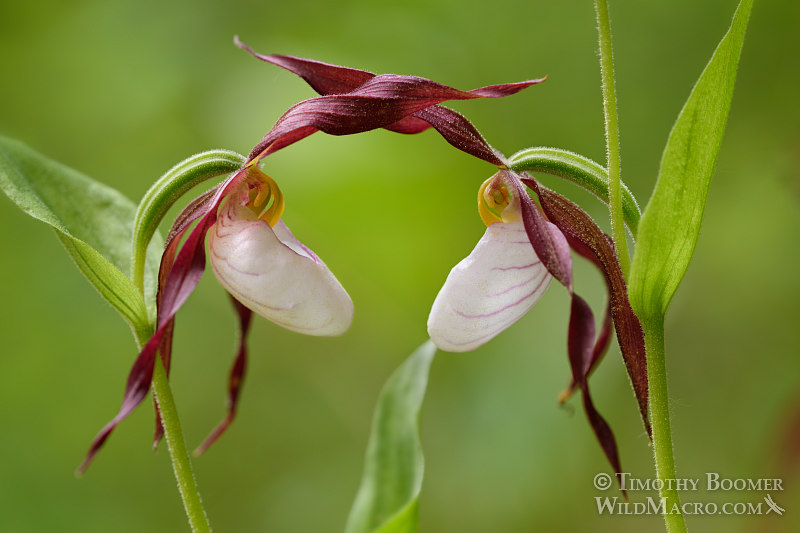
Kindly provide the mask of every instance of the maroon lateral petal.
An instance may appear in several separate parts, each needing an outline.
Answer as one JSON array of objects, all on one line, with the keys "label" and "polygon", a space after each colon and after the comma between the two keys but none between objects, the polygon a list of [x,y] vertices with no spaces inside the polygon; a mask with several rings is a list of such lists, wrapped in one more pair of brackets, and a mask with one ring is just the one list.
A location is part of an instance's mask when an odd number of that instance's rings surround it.
[{"label": "maroon lateral petal", "polygon": [[498,172],[503,175],[507,187],[514,189],[513,193],[519,197],[523,223],[528,237],[539,259],[545,266],[552,276],[564,285],[572,295],[572,262],[568,244],[564,236],[556,226],[546,220],[536,205],[527,193],[516,174],[507,170],[502,170]]},{"label": "maroon lateral petal", "polygon": [[615,439],[609,425],[596,409],[592,401],[588,386],[587,374],[596,348],[601,351],[607,342],[603,340],[603,331],[595,343],[595,330],[594,317],[588,304],[574,292],[572,281],[572,262],[567,238],[560,228],[547,220],[528,194],[517,175],[511,171],[501,170],[504,175],[506,186],[514,189],[514,193],[519,197],[523,222],[530,242],[539,259],[553,276],[566,287],[571,297],[571,309],[568,333],[568,352],[572,378],[582,392],[583,403],[587,418],[608,460],[615,472],[621,472],[619,457]]},{"label": "maroon lateral petal", "polygon": [[94,439],[84,460],[77,470],[78,475],[84,473],[97,452],[119,423],[131,413],[147,395],[153,375],[157,343],[150,342],[137,358],[129,374],[126,384],[123,401],[119,412],[110,422],[105,425]]},{"label": "maroon lateral petal", "polygon": [[[616,441],[609,425],[596,409],[591,399],[588,384],[586,366],[591,359],[594,351],[595,321],[589,305],[580,297],[573,293],[572,297],[568,338],[568,353],[573,378],[582,392],[583,406],[590,424],[606,456],[614,471],[618,474],[622,472]],[[626,492],[622,487],[623,496]]]},{"label": "maroon lateral petal", "polygon": [[651,431],[648,415],[648,384],[644,337],[639,319],[633,311],[628,298],[627,289],[612,241],[594,222],[589,215],[569,200],[541,185],[533,178],[523,178],[523,182],[535,191],[548,218],[559,227],[576,250],[597,265],[604,275],[610,295],[610,304],[618,341],[628,373],[634,389],[643,422],[649,436]]},{"label": "maroon lateral petal", "polygon": [[462,151],[499,167],[506,165],[505,158],[486,141],[474,125],[463,116],[453,110],[438,105],[429,107],[414,114],[411,118],[417,118],[427,123],[437,130],[448,143]]},{"label": "maroon lateral petal", "polygon": [[[203,205],[203,210],[207,209],[197,224],[191,231],[173,264],[159,272],[158,314],[156,331],[140,352],[129,375],[121,408],[118,413],[100,432],[95,438],[84,461],[78,469],[78,473],[84,472],[97,452],[118,424],[128,416],[141,402],[146,396],[150,387],[158,351],[167,333],[171,331],[174,316],[195,288],[201,277],[205,267],[205,257],[204,242],[207,231],[216,220],[217,208],[224,197],[235,187],[244,180],[249,170],[249,167],[232,176],[216,189],[213,195],[199,203],[192,202],[194,206]],[[185,221],[184,229],[176,233],[172,232],[168,241],[168,246],[176,245],[191,221]]]},{"label": "maroon lateral petal", "polygon": [[205,452],[228,428],[235,418],[240,391],[246,369],[247,355],[246,339],[252,319],[252,311],[231,296],[232,302],[237,312],[239,328],[239,346],[235,360],[230,371],[228,383],[228,398],[227,403],[228,413],[221,423],[217,426],[201,445],[194,451],[194,455],[198,456]]},{"label": "maroon lateral petal", "polygon": [[[602,359],[610,346],[613,324],[611,312],[610,299],[604,314],[603,326],[596,340],[593,348],[589,360],[584,363],[583,368],[584,375],[587,379]],[[563,404],[571,397],[578,385],[575,379],[572,376],[570,383],[566,389],[559,394],[559,402]]]}]

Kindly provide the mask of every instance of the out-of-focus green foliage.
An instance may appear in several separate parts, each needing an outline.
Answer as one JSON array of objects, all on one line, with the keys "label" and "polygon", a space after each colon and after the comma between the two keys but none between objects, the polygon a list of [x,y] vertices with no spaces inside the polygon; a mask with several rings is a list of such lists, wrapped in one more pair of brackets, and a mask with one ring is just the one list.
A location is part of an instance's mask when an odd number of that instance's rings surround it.
[{"label": "out-of-focus green foliage", "polygon": [[363,477],[345,529],[346,533],[413,533],[418,531],[418,518],[419,496],[423,480],[424,460],[418,427],[420,414],[427,386],[430,368],[437,347],[429,340],[416,350],[392,375],[384,386],[378,399],[367,450]]},{"label": "out-of-focus green foliage", "polygon": [[[0,131],[138,200],[157,177],[188,155],[218,147],[246,153],[289,105],[314,95],[301,80],[255,60],[231,44],[234,33],[260,50],[304,56],[379,72],[422,75],[463,89],[547,75],[549,81],[505,100],[454,103],[506,155],[529,146],[556,146],[604,161],[603,122],[592,3],[495,1],[476,10],[458,2],[227,2],[37,1],[0,6]],[[298,237],[320,255],[348,290],[357,308],[352,330],[340,339],[316,339],[289,333],[261,319],[254,322],[250,362],[236,423],[220,441],[194,464],[215,531],[341,532],[360,482],[372,415],[383,382],[424,338],[428,310],[449,269],[469,252],[484,229],[474,203],[477,188],[494,169],[453,149],[433,132],[410,137],[379,131],[351,137],[313,136],[268,159],[266,171],[279,182],[288,202],[284,218]],[[800,361],[796,344],[800,211],[797,93],[800,3],[780,0],[755,3],[743,51],[733,103],[695,255],[667,316],[667,349],[678,472],[701,480],[709,470],[730,477],[783,477],[786,491],[771,496],[787,510],[800,509],[800,478],[784,455],[787,420],[800,412]],[[82,480],[71,475],[97,430],[115,413],[136,348],[126,327],[81,277],[48,230],[0,197],[0,341],[0,532],[185,532],[186,526],[165,449],[151,455],[152,409],[145,404],[117,431]],[[421,532],[660,531],[661,517],[597,517],[593,476],[607,467],[580,410],[558,409],[556,398],[570,377],[566,353],[567,297],[553,289],[519,323],[475,353],[436,357],[420,422],[427,469],[419,506]],[[622,147],[622,178],[639,199],[647,200],[654,185],[663,146],[690,89],[727,26],[737,2],[652,1],[611,3]],[[172,381],[188,442],[197,444],[224,413],[226,378],[235,343],[234,319],[223,291],[209,274],[177,318]],[[625,470],[641,478],[653,477],[652,459],[619,354],[613,349],[591,380],[596,403],[615,429]],[[800,526],[795,512],[779,517],[696,516],[688,519],[694,530],[707,532],[794,531]],[[602,309],[604,284],[592,268],[576,258],[576,283],[596,309]],[[607,207],[576,187],[543,175],[543,182],[581,204],[603,223]],[[763,501],[763,493],[700,492],[687,501]],[[635,502],[653,493],[630,493]]]}]

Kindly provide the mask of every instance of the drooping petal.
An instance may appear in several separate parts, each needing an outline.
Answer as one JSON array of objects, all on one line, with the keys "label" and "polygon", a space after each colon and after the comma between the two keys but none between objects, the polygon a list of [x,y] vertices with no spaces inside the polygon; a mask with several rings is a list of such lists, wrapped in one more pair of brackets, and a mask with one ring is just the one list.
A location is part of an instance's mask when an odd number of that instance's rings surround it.
[{"label": "drooping petal", "polygon": [[464,352],[473,350],[492,339],[524,315],[538,300],[548,286],[551,276],[536,255],[528,239],[522,222],[497,223],[490,225],[471,254],[452,269],[444,285],[435,299],[428,321],[428,331],[434,343],[442,350],[453,352]]},{"label": "drooping petal", "polygon": [[[587,363],[591,360],[595,347],[602,342],[595,342],[595,324],[593,315],[589,306],[581,297],[573,293],[572,297],[568,339],[568,353],[573,379],[582,391],[582,399],[585,413],[607,459],[617,475],[622,472],[616,440],[609,425],[596,409],[590,395],[588,381]],[[621,487],[623,496],[627,497],[624,487]]]},{"label": "drooping petal", "polygon": [[[162,254],[159,275],[157,299],[157,307],[161,315],[163,289],[174,264],[179,245],[185,232],[193,222],[207,213],[213,206],[213,202],[218,190],[224,184],[220,184],[215,186],[190,202],[177,216],[170,229],[165,244],[165,249]],[[158,349],[162,361],[168,378],[170,374],[174,318],[169,321]],[[154,453],[164,435],[164,428],[162,423],[160,410],[154,393],[153,395],[156,419],[153,441],[153,447]]]},{"label": "drooping petal", "polygon": [[[247,169],[232,176],[201,203],[194,203],[194,210],[190,216],[185,217],[185,223],[180,231],[170,235],[169,243],[177,242],[188,229],[190,222],[199,218],[197,225],[191,231],[173,263],[169,254],[166,261],[162,260],[162,269],[159,274],[158,313],[155,332],[139,353],[129,374],[121,407],[115,417],[103,427],[93,441],[85,459],[78,469],[78,473],[83,473],[87,468],[96,454],[119,423],[127,417],[142,401],[147,395],[151,384],[158,351],[167,335],[171,334],[174,316],[192,292],[199,281],[205,267],[204,243],[206,232],[216,219],[217,207],[224,197],[239,185],[247,177]],[[160,438],[158,425],[155,438]]]},{"label": "drooping petal", "polygon": [[531,178],[523,178],[523,182],[537,192],[543,208],[548,217],[564,232],[573,248],[596,265],[604,275],[608,287],[613,320],[623,358],[638,402],[641,417],[646,430],[651,434],[648,412],[648,381],[644,337],[639,319],[633,311],[629,301],[625,281],[611,240],[582,209],[564,197],[544,187]]},{"label": "drooping petal", "polygon": [[227,406],[229,411],[223,420],[194,452],[194,456],[199,456],[218,440],[231,424],[236,416],[239,396],[247,364],[247,346],[246,341],[252,319],[252,311],[239,302],[235,298],[230,297],[237,312],[240,333],[239,340],[239,346],[236,357],[229,373]]},{"label": "drooping petal", "polygon": [[281,220],[272,228],[263,220],[258,219],[252,211],[233,197],[222,208],[216,224],[209,233],[210,264],[219,282],[240,302],[258,314],[289,330],[310,335],[331,336],[343,334],[352,323],[353,305],[349,296],[328,268],[317,256],[294,237]]}]

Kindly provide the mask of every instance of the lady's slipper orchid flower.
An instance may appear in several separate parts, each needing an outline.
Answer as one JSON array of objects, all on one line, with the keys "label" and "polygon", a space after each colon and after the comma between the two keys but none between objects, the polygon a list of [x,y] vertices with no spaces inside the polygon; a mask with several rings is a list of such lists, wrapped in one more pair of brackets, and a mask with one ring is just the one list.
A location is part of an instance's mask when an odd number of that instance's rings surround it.
[{"label": "lady's slipper orchid flower", "polygon": [[249,184],[229,196],[218,217],[208,234],[209,258],[212,269],[218,280],[234,298],[259,315],[291,331],[316,336],[333,336],[343,334],[351,325],[353,314],[352,301],[339,282],[321,260],[308,248],[295,238],[280,218],[283,200],[275,182],[265,176],[265,181]]},{"label": "lady's slipper orchid flower", "polygon": [[[488,229],[473,253],[453,270],[434,304],[429,322],[429,330],[436,343],[444,350],[467,351],[478,347],[511,325],[536,302],[552,277],[566,287],[571,297],[568,344],[572,381],[565,395],[580,387],[587,417],[609,461],[617,472],[621,470],[615,441],[610,428],[594,407],[589,392],[587,378],[606,350],[614,327],[634,390],[645,427],[650,432],[647,411],[648,388],[643,334],[640,324],[629,303],[625,284],[612,242],[585,212],[565,198],[543,187],[530,177],[522,177],[508,171],[503,155],[491,147],[473,125],[461,115],[439,105],[429,105],[404,116],[376,113],[372,127],[380,127],[402,133],[418,133],[433,126],[452,146],[501,168],[499,173],[482,190],[478,205]],[[380,85],[393,83],[391,79],[363,71],[290,56],[258,54],[237,40],[237,44],[259,59],[282,67],[300,76],[318,93],[333,99],[373,93],[371,84]],[[596,339],[594,319],[588,304],[573,291],[570,247],[594,263],[604,273],[609,291],[609,304],[601,330]],[[451,94],[446,99],[505,96],[544,79],[477,89],[465,94]],[[271,145],[273,139],[269,133],[252,152],[250,157],[261,157],[284,145]],[[288,138],[304,136],[319,129],[334,134],[346,133],[320,120],[316,129],[298,130]],[[538,195],[541,208],[529,198],[523,183]],[[520,275],[526,265],[531,265],[526,277]],[[429,98],[433,95],[420,92],[415,97]],[[297,111],[305,102],[289,111]],[[389,117],[397,119],[386,125]],[[505,272],[504,276],[490,275]]]},{"label": "lady's slipper orchid flower", "polygon": [[[148,394],[158,353],[169,373],[174,316],[198,284],[205,268],[205,241],[208,234],[211,267],[221,284],[231,293],[238,314],[241,337],[240,346],[228,380],[228,415],[197,451],[203,451],[225,431],[234,418],[246,363],[245,339],[253,311],[290,330],[313,335],[339,335],[349,327],[353,310],[350,298],[322,261],[295,238],[280,219],[283,203],[278,186],[257,167],[265,157],[318,131],[334,135],[347,135],[383,128],[402,133],[418,133],[432,126],[453,146],[500,167],[504,161],[462,115],[438,105],[444,101],[506,97],[545,79],[483,87],[466,92],[415,76],[380,75],[296,57],[257,54],[236,40],[238,44],[262,60],[277,64],[303,77],[322,95],[293,105],[255,147],[241,170],[189,204],[177,217],[168,236],[159,274],[156,330],[140,352],[129,375],[121,408],[116,416],[99,432],[79,470],[84,471],[117,424],[127,417]],[[157,407],[156,445],[163,434]]]},{"label": "lady's slipper orchid flower", "polygon": [[[588,419],[614,471],[621,471],[615,439],[608,424],[596,410],[590,396],[587,377],[604,353],[609,343],[613,321],[639,404],[645,427],[649,430],[647,418],[647,381],[643,334],[638,319],[631,310],[618,262],[610,240],[582,210],[564,198],[541,186],[531,178],[523,178],[508,170],[502,169],[480,187],[477,208],[488,229],[470,255],[453,268],[434,302],[428,321],[428,330],[432,340],[440,349],[453,352],[470,351],[486,343],[518,320],[534,305],[546,288],[551,278],[555,278],[567,288],[572,300],[568,340],[568,352],[573,381],[566,395],[579,386]],[[609,311],[599,336],[595,340],[595,323],[590,307],[573,291],[570,246],[596,264],[605,274],[610,294]],[[540,198],[541,208],[532,201],[524,185],[530,186]]]},{"label": "lady's slipper orchid flower", "polygon": [[539,259],[530,243],[522,220],[519,198],[496,178],[492,176],[481,186],[478,197],[479,210],[487,228],[472,253],[453,268],[433,304],[428,321],[428,332],[434,343],[442,350],[452,352],[464,352],[473,350],[486,343],[519,319],[537,302],[548,286],[552,277]]}]

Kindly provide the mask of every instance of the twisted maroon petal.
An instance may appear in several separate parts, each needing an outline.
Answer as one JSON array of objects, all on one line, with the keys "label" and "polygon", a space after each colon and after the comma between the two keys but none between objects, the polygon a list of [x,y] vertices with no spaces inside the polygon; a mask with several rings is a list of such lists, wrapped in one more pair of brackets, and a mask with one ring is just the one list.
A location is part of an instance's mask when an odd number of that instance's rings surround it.
[{"label": "twisted maroon petal", "polygon": [[514,189],[513,193],[519,198],[523,223],[528,237],[538,257],[553,277],[563,284],[572,295],[572,261],[567,241],[559,229],[553,224],[548,222],[528,194],[516,174],[510,171],[506,170],[501,172]]},{"label": "twisted maroon petal", "polygon": [[194,451],[194,455],[198,456],[205,452],[228,428],[235,418],[238,400],[246,368],[247,356],[246,340],[252,319],[252,311],[231,296],[232,302],[237,312],[239,328],[239,347],[229,375],[228,386],[228,413],[221,423],[217,426],[201,445]]},{"label": "twisted maroon petal", "polygon": [[614,248],[612,240],[599,228],[589,216],[575,204],[562,196],[542,186],[532,178],[523,178],[523,182],[536,192],[546,214],[564,233],[574,249],[592,261],[603,273],[608,287],[611,309],[618,340],[626,367],[634,389],[643,423],[649,435],[652,435],[648,416],[648,384],[644,337],[641,325],[630,304],[624,279]]},{"label": "twisted maroon petal", "polygon": [[[587,362],[591,360],[594,349],[595,321],[589,305],[578,295],[573,294],[572,298],[568,339],[568,354],[573,378],[581,390],[584,408],[591,426],[611,466],[617,474],[622,472],[616,441],[612,431],[609,425],[596,409],[592,401],[589,391],[586,368]],[[628,498],[623,487],[621,492]]]},{"label": "twisted maroon petal", "polygon": [[[172,269],[180,242],[189,226],[199,218],[206,214],[212,207],[214,198],[221,184],[212,188],[190,202],[178,215],[171,226],[165,245],[165,250],[162,255],[159,273],[159,281],[157,297],[157,308],[161,314],[162,304],[162,292],[169,273]],[[162,360],[168,377],[170,373],[172,344],[174,329],[174,316],[169,322],[158,350]],[[164,435],[164,430],[157,401],[154,394],[153,398],[155,409],[155,428],[153,440],[153,449],[155,452]]]},{"label": "twisted maroon petal", "polygon": [[[151,384],[158,351],[172,330],[174,316],[198,284],[205,267],[205,255],[204,242],[207,231],[216,220],[217,208],[224,197],[234,188],[246,178],[249,167],[232,176],[214,191],[213,195],[206,195],[189,205],[193,210],[184,217],[180,217],[180,228],[169,235],[167,247],[177,246],[183,235],[193,220],[199,220],[196,226],[192,229],[174,261],[171,260],[173,252],[162,255],[162,265],[159,274],[159,281],[157,329],[138,355],[127,380],[123,401],[119,412],[96,436],[78,472],[84,472],[98,451],[119,423],[127,417],[141,402],[147,395]],[[159,438],[159,430],[157,425],[155,438]]]},{"label": "twisted maroon petal", "polygon": [[568,350],[572,379],[582,391],[583,406],[589,422],[608,460],[615,472],[620,473],[621,469],[616,442],[610,427],[594,406],[589,390],[587,377],[593,360],[595,356],[595,348],[601,352],[607,341],[603,339],[604,333],[595,341],[595,324],[593,315],[587,303],[574,292],[572,280],[572,264],[567,237],[560,227],[547,220],[528,194],[518,175],[509,170],[502,171],[506,184],[514,189],[513,193],[519,197],[524,228],[539,259],[556,279],[563,284],[568,291],[571,299],[571,308],[568,331]]},{"label": "twisted maroon petal", "polygon": [[[498,166],[504,165],[504,161],[484,139],[473,125],[458,113],[435,105],[442,101],[478,98],[497,98],[511,95],[544,79],[488,86],[470,91],[461,91],[419,77],[390,75],[376,75],[369,72],[291,56],[258,54],[236,38],[235,43],[258,59],[277,65],[303,78],[315,91],[324,96],[344,97],[330,100],[312,99],[297,105],[302,107],[290,109],[251,153],[251,158],[262,157],[317,131],[322,131],[336,136],[383,128],[400,133],[411,134],[419,133],[433,126],[452,145],[467,153]],[[304,115],[303,120],[290,120],[288,125],[279,123],[290,114]],[[368,96],[382,100],[376,102],[363,100],[357,97]],[[292,127],[296,127],[299,131],[291,133]]]}]

